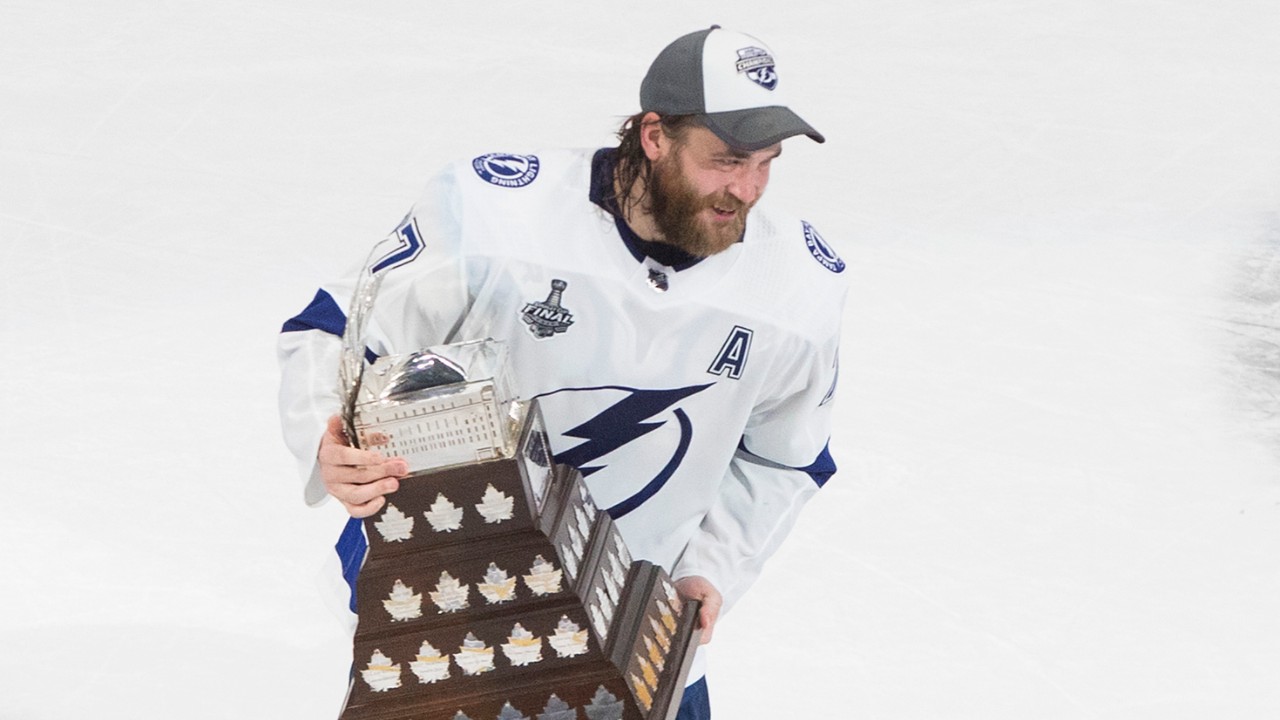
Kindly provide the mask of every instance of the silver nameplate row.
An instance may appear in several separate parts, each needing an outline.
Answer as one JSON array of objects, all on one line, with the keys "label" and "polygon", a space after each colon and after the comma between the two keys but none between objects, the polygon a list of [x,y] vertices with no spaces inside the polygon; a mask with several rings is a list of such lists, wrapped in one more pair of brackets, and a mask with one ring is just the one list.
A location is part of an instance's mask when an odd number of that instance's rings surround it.
[{"label": "silver nameplate row", "polygon": [[362,372],[354,406],[353,421],[356,445],[406,460],[410,474],[512,456],[518,439],[518,428],[526,407],[517,401],[507,366],[507,353],[504,343],[490,339],[429,348],[415,353],[379,358]]}]

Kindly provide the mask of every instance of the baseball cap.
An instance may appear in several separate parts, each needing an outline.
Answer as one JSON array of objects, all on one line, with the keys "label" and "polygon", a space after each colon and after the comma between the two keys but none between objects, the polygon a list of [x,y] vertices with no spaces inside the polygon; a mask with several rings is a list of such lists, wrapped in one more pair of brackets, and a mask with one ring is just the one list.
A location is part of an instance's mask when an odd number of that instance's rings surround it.
[{"label": "baseball cap", "polygon": [[654,60],[641,84],[640,93],[641,109],[664,115],[697,115],[712,132],[732,147],[750,151],[767,147],[788,137],[803,134],[820,143],[825,141],[824,137],[788,107],[772,51],[756,37],[714,26],[682,36],[665,47]]}]

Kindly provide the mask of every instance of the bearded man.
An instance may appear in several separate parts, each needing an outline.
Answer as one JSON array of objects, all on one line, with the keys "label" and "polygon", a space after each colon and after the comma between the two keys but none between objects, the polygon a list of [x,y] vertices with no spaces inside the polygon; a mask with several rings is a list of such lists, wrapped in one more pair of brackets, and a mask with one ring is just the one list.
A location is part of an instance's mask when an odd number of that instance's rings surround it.
[{"label": "bearded man", "polygon": [[[429,186],[371,264],[386,274],[370,326],[369,350],[377,355],[405,353],[445,343],[492,337],[506,342],[519,396],[539,399],[556,461],[580,468],[595,501],[613,517],[632,554],[667,568],[683,596],[701,600],[702,643],[680,711],[684,720],[710,717],[703,656],[718,617],[739,599],[787,534],[801,507],[836,470],[827,449],[845,285],[844,262],[809,222],[758,206],[784,139],[802,134],[822,143],[823,137],[788,107],[774,54],[757,38],[714,27],[680,37],[658,54],[640,88],[641,111],[622,125],[619,147],[587,152],[493,153],[450,165]],[[309,504],[334,496],[353,517],[338,547],[351,588],[366,548],[359,519],[377,512],[408,470],[403,460],[349,447],[336,414],[340,404],[334,381],[354,275],[320,290],[308,308],[285,324],[280,340],[282,421],[288,445],[298,458]]]}]

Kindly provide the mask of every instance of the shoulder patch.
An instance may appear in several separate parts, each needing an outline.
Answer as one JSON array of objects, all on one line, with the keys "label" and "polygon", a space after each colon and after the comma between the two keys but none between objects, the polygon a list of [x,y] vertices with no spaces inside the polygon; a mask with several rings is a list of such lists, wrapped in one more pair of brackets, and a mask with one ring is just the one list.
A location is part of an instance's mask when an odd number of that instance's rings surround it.
[{"label": "shoulder patch", "polygon": [[814,259],[820,263],[826,269],[834,273],[840,273],[844,271],[846,264],[831,247],[809,223],[802,221],[803,228],[806,245]]},{"label": "shoulder patch", "polygon": [[475,158],[472,162],[472,167],[480,178],[494,185],[511,188],[523,187],[533,182],[537,177],[540,166],[539,158],[532,155],[520,155],[501,153],[490,153]]}]

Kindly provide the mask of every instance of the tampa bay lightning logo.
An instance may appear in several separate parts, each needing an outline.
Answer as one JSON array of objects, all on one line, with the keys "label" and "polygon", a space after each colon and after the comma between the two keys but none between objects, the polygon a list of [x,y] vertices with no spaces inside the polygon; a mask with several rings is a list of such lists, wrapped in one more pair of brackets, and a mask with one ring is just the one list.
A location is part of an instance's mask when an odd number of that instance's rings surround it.
[{"label": "tampa bay lightning logo", "polygon": [[660,491],[677,471],[686,455],[693,435],[693,422],[679,403],[715,384],[709,383],[668,390],[639,389],[616,386],[564,389],[537,396],[549,415],[589,418],[552,438],[553,447],[575,443],[554,454],[555,461],[576,467],[586,478],[615,464],[626,471],[618,476],[620,483],[594,487],[593,492],[614,519],[625,516]]},{"label": "tampa bay lightning logo", "polygon": [[498,186],[512,188],[524,187],[535,180],[541,167],[537,156],[499,153],[490,153],[473,159],[472,166],[478,176],[490,183]]},{"label": "tampa bay lightning logo", "polygon": [[777,87],[778,79],[774,60],[767,50],[759,47],[751,46],[737,50],[738,59],[735,65],[738,72],[745,73],[749,79],[768,90],[773,90]]},{"label": "tampa bay lightning logo", "polygon": [[814,258],[825,268],[834,273],[841,273],[847,267],[845,263],[809,223],[802,221],[806,245]]}]

